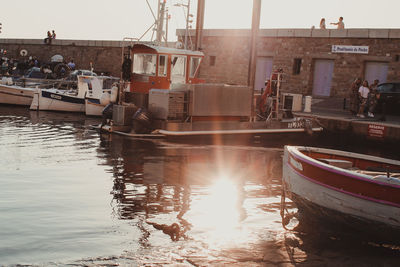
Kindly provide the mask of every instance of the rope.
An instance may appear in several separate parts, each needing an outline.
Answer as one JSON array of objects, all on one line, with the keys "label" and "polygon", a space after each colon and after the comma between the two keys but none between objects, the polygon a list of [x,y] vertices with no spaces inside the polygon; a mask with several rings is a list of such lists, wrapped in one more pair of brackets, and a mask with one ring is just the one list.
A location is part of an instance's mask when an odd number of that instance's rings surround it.
[{"label": "rope", "polygon": [[[280,212],[282,225],[285,230],[291,230],[286,227],[290,222],[293,217],[295,217],[295,214],[297,214],[293,212],[289,212],[286,206],[286,191],[285,184],[282,179],[282,190],[281,195]],[[285,211],[287,215],[285,217]]]}]

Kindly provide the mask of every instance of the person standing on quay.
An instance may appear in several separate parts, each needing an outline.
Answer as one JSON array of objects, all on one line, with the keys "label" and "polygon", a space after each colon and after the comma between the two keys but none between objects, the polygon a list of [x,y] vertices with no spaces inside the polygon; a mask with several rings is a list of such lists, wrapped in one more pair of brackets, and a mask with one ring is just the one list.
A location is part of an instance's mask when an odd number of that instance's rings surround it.
[{"label": "person standing on quay", "polygon": [[378,100],[380,96],[379,92],[377,91],[377,87],[379,83],[379,80],[376,79],[372,85],[371,83],[370,90],[368,97],[368,117],[374,117],[374,114],[373,114]]},{"label": "person standing on quay", "polygon": [[368,81],[364,80],[362,85],[359,89],[360,105],[360,107],[357,116],[362,118],[366,117],[364,115],[364,110],[367,104],[368,96],[370,91],[368,87]]},{"label": "person standing on quay", "polygon": [[334,23],[330,23],[330,24],[335,25],[337,25],[337,29],[344,29],[344,26],[343,17],[340,17],[338,22]]},{"label": "person standing on quay", "polygon": [[356,78],[356,79],[352,84],[350,90],[350,112],[354,115],[356,115],[359,109],[359,93],[358,91],[361,85],[361,80],[360,78]]}]

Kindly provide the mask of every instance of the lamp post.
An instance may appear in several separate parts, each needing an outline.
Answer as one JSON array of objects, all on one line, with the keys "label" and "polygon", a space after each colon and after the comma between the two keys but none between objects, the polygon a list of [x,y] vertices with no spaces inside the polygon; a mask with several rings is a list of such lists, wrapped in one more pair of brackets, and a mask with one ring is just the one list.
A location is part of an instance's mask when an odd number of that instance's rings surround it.
[{"label": "lamp post", "polygon": [[186,4],[181,3],[173,5],[179,7],[186,7],[187,9],[186,21],[186,25],[185,38],[184,49],[187,49],[188,35],[189,28],[189,24],[190,20],[188,19],[191,17],[190,10],[190,0],[188,0],[188,3]]}]

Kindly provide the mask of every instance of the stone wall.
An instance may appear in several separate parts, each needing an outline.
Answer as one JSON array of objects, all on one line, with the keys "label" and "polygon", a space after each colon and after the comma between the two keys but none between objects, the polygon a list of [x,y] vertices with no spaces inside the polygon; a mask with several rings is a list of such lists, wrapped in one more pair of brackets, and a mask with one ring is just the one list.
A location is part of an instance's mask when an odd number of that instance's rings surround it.
[{"label": "stone wall", "polygon": [[[320,59],[329,59],[334,61],[334,69],[332,77],[331,97],[347,97],[349,86],[356,77],[363,77],[365,72],[365,63],[370,62],[386,62],[388,66],[387,80],[399,80],[400,74],[400,29],[348,29],[342,30],[278,29],[261,29],[257,46],[257,56],[273,58],[273,69],[283,68],[285,74],[283,91],[308,95],[312,94],[313,87],[315,60]],[[29,40],[25,39],[0,39],[0,49],[7,49],[7,57],[21,58],[20,51],[25,48],[28,52],[28,56],[36,56],[40,61],[48,62],[53,55],[60,54],[68,61],[72,57],[79,69],[89,69],[91,61],[96,72],[120,77],[122,41],[56,40],[50,45],[45,45],[42,39]],[[205,57],[200,69],[200,77],[211,83],[223,83],[243,85],[247,84],[248,70],[250,54],[250,30],[203,30],[202,47]],[[369,54],[340,54],[331,52],[332,45],[369,46]],[[293,66],[295,58],[300,58],[302,62],[299,74],[293,74]],[[185,30],[177,30],[178,39],[184,40]],[[194,30],[190,32],[193,41]]]},{"label": "stone wall", "polygon": [[[334,60],[334,69],[332,78],[331,97],[346,97],[351,83],[355,78],[364,76],[366,62],[388,62],[387,80],[399,80],[400,70],[399,56],[400,52],[400,29],[347,29],[343,30],[279,29],[261,29],[257,46],[257,56],[273,57],[273,69],[282,68],[285,74],[284,91],[312,95],[314,65],[316,59],[327,59]],[[246,84],[248,74],[250,39],[250,30],[204,30],[202,41],[202,50],[206,55],[200,69],[200,77],[208,82]],[[331,53],[333,45],[369,46],[369,54]],[[300,74],[293,74],[293,66],[295,58],[302,58]],[[177,30],[177,37],[184,38],[185,30]],[[215,59],[215,65],[209,64]],[[191,37],[196,33],[192,30]]]},{"label": "stone wall", "polygon": [[49,62],[51,57],[56,54],[62,55],[67,62],[73,57],[77,69],[90,69],[90,62],[93,62],[94,71],[100,74],[102,73],[119,77],[121,68],[121,52],[122,42],[118,41],[95,41],[73,40],[53,40],[52,45],[47,45],[40,39],[0,39],[0,49],[4,49],[7,50],[7,57],[12,58],[21,59],[25,58],[20,55],[20,51],[24,49],[28,51],[27,57],[32,56],[36,56],[40,62]]}]

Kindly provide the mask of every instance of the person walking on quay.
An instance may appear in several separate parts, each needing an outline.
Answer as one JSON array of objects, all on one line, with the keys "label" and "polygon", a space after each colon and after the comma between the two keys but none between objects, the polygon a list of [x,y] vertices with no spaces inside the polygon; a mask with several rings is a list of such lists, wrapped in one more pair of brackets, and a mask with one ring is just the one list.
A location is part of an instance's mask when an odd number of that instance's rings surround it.
[{"label": "person walking on quay", "polygon": [[322,18],[320,22],[320,29],[326,29],[326,27],[325,18]]},{"label": "person walking on quay", "polygon": [[337,25],[337,29],[344,29],[344,26],[343,17],[340,17],[338,22],[334,23],[330,23],[330,24],[335,25]]},{"label": "person walking on quay", "polygon": [[368,81],[364,80],[362,85],[359,89],[360,105],[359,110],[357,116],[362,118],[366,117],[364,115],[364,111],[367,104],[369,92],[370,92],[368,85]]},{"label": "person walking on quay", "polygon": [[373,84],[370,85],[370,89],[368,97],[368,117],[374,117],[374,114],[373,114],[378,100],[380,96],[379,92],[377,91],[377,87],[379,83],[379,80],[375,79]]},{"label": "person walking on quay", "polygon": [[361,85],[361,80],[360,78],[356,78],[356,79],[352,84],[350,90],[350,112],[354,115],[356,115],[359,109],[359,92],[358,92]]}]

